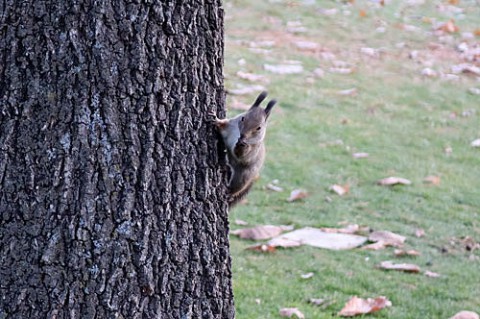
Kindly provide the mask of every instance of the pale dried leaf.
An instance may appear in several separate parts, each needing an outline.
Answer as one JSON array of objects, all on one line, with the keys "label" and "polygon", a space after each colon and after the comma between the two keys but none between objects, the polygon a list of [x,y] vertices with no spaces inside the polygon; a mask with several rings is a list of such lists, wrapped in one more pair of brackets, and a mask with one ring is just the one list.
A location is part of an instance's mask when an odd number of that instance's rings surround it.
[{"label": "pale dried leaf", "polygon": [[314,273],[310,272],[308,273],[302,274],[301,277],[303,279],[309,279],[313,277],[314,275]]},{"label": "pale dried leaf", "polygon": [[323,231],[329,233],[338,233],[349,234],[353,234],[357,233],[360,229],[359,225],[355,224],[351,224],[353,225],[347,225],[346,227],[342,228],[319,228]]},{"label": "pale dried leaf", "polygon": [[381,241],[377,242],[363,246],[362,249],[367,250],[380,250],[386,248],[388,245],[385,243]]},{"label": "pale dried leaf", "polygon": [[475,88],[473,87],[471,88],[467,91],[471,94],[476,95],[480,95],[480,88]]},{"label": "pale dried leaf", "polygon": [[301,240],[297,240],[280,237],[278,237],[271,239],[268,243],[268,245],[275,247],[289,248],[296,247],[303,245],[303,243]]},{"label": "pale dried leaf", "polygon": [[473,147],[480,147],[480,139],[477,139],[473,141],[471,143],[472,148]]},{"label": "pale dried leaf", "polygon": [[364,47],[360,49],[360,51],[361,53],[368,56],[377,58],[380,57],[380,51],[377,49],[366,47]]},{"label": "pale dried leaf", "polygon": [[302,312],[297,308],[284,308],[280,310],[280,316],[285,317],[291,318],[295,316],[296,318],[303,319],[305,318]]},{"label": "pale dried leaf", "polygon": [[373,232],[369,235],[368,240],[374,242],[381,242],[385,245],[388,246],[401,247],[405,241],[406,237],[387,231],[377,231]]},{"label": "pale dried leaf", "polygon": [[271,253],[276,251],[276,248],[277,247],[266,244],[256,244],[245,248],[248,250],[252,250],[264,253]]},{"label": "pale dried leaf", "polygon": [[384,186],[403,185],[410,185],[411,183],[411,181],[407,179],[399,177],[395,177],[391,176],[393,177],[388,177],[380,180],[377,182],[378,184]]},{"label": "pale dried leaf", "polygon": [[264,69],[270,72],[278,74],[298,74],[303,72],[303,66],[298,64],[290,64],[274,65],[264,64]]},{"label": "pale dried leaf", "polygon": [[432,278],[438,278],[442,276],[438,273],[430,271],[429,272],[428,270],[424,272],[425,276]]},{"label": "pale dried leaf", "polygon": [[324,70],[320,68],[316,68],[313,72],[316,77],[323,78],[325,74]]},{"label": "pale dried leaf", "polygon": [[331,186],[330,187],[329,189],[337,194],[337,195],[342,196],[348,193],[349,191],[349,185],[341,185],[335,184]]},{"label": "pale dried leaf", "polygon": [[336,250],[352,249],[364,244],[367,238],[363,236],[349,234],[335,233],[328,233],[316,228],[306,227],[287,233],[283,234],[271,240],[268,244],[274,244],[278,240],[286,240],[293,243],[308,245],[315,247]]},{"label": "pale dried leaf", "polygon": [[439,176],[431,175],[432,176],[428,176],[423,179],[423,182],[427,184],[436,185],[440,185],[441,181],[441,178]]},{"label": "pale dried leaf", "polygon": [[264,91],[266,90],[264,86],[258,85],[253,85],[251,86],[244,86],[233,89],[228,90],[228,93],[235,95],[244,95],[256,93],[260,91]]},{"label": "pale dried leaf", "polygon": [[270,183],[266,185],[266,188],[269,190],[277,192],[282,192],[283,190],[283,188],[279,186],[272,183]]},{"label": "pale dried leaf", "polygon": [[341,90],[337,92],[339,95],[346,96],[353,96],[357,95],[358,91],[356,88],[353,88],[349,89]]},{"label": "pale dried leaf", "polygon": [[248,225],[248,222],[245,221],[240,219],[236,219],[235,222],[236,225],[244,226]]},{"label": "pale dried leaf", "polygon": [[424,68],[421,72],[422,75],[428,77],[435,77],[439,74],[436,71],[430,68]]},{"label": "pale dried leaf", "polygon": [[463,311],[459,312],[449,319],[478,319],[480,318],[478,314],[474,312],[470,311]]},{"label": "pale dried leaf", "polygon": [[294,44],[298,49],[303,50],[310,50],[314,51],[318,49],[319,47],[318,43],[313,42],[309,41],[298,41],[294,42]]},{"label": "pale dried leaf", "polygon": [[394,270],[412,273],[419,273],[420,271],[420,267],[416,265],[412,264],[403,263],[399,264],[395,264],[390,261],[384,261],[380,263],[379,268],[386,270]]},{"label": "pale dried leaf", "polygon": [[394,253],[396,257],[409,256],[420,256],[420,252],[419,252],[415,250],[410,250],[396,249],[395,248]]},{"label": "pale dried leaf", "polygon": [[338,314],[338,315],[346,317],[350,317],[363,314],[367,314],[375,312],[380,310],[386,307],[390,307],[392,304],[386,297],[382,296],[376,298],[372,298],[364,299],[354,296],[348,301],[344,307]]},{"label": "pale dried leaf", "polygon": [[240,78],[248,81],[255,82],[262,82],[267,83],[268,81],[268,79],[263,75],[262,75],[251,73],[240,71],[239,71],[235,74]]},{"label": "pale dried leaf", "polygon": [[369,154],[364,152],[357,152],[352,154],[353,158],[357,159],[368,158],[369,156]]},{"label": "pale dried leaf", "polygon": [[313,305],[320,306],[326,303],[327,301],[326,299],[316,298],[313,298],[309,299],[309,302],[313,304]]},{"label": "pale dried leaf", "polygon": [[287,200],[289,202],[291,202],[299,200],[307,197],[308,196],[308,192],[304,190],[300,189],[296,189],[291,191],[290,196]]},{"label": "pale dried leaf", "polygon": [[288,231],[293,229],[293,226],[287,226],[283,225],[279,226],[271,225],[261,225],[256,227],[240,229],[232,231],[231,230],[231,234],[236,235],[243,239],[262,240],[268,239],[277,236],[283,232]]},{"label": "pale dried leaf", "polygon": [[332,67],[327,70],[331,73],[340,74],[346,75],[354,73],[354,69],[352,68],[348,68]]},{"label": "pale dried leaf", "polygon": [[425,232],[424,229],[420,228],[417,228],[415,231],[415,236],[418,238],[420,238],[425,236]]}]

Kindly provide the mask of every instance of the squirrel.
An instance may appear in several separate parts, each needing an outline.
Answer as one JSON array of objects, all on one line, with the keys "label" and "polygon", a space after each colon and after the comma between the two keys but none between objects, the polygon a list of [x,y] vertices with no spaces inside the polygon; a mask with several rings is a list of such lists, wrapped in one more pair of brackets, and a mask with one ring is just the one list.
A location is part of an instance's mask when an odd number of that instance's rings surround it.
[{"label": "squirrel", "polygon": [[273,107],[276,103],[276,100],[271,100],[267,105],[265,109],[259,107],[261,103],[267,96],[267,92],[262,92],[257,98],[249,110],[230,119],[219,119],[213,110],[209,113],[212,117],[212,121],[219,131],[223,139],[227,152],[228,164],[231,170],[231,176],[228,185],[228,206],[232,207],[245,197],[250,190],[259,173],[265,158],[265,150],[264,139],[266,132],[267,124],[267,120]]}]

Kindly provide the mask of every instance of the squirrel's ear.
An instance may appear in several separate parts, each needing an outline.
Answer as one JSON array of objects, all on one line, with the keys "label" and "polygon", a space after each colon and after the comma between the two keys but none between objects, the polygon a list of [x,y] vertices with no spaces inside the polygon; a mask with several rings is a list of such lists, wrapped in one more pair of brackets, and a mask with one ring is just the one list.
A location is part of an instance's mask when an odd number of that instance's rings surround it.
[{"label": "squirrel's ear", "polygon": [[265,91],[263,91],[257,98],[251,108],[254,108],[259,106],[262,101],[266,98],[268,93]]},{"label": "squirrel's ear", "polygon": [[266,117],[267,118],[268,118],[273,107],[276,103],[278,101],[274,100],[271,100],[267,105],[265,109]]}]

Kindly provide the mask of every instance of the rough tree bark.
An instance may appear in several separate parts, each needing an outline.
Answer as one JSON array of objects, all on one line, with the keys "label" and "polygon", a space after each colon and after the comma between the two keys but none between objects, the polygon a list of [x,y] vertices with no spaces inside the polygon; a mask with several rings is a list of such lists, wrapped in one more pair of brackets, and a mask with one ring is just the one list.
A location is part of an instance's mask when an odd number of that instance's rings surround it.
[{"label": "rough tree bark", "polygon": [[223,111],[223,13],[220,0],[176,1],[79,0],[75,1],[4,0],[0,5],[0,318],[217,318],[226,319],[234,317],[228,237],[223,156],[218,150],[214,129],[207,123],[207,110],[214,106]]}]

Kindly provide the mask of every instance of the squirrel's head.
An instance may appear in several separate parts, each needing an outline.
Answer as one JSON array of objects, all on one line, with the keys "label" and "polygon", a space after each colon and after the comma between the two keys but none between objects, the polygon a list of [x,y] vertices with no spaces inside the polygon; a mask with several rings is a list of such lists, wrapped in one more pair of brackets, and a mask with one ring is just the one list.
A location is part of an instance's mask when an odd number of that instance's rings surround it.
[{"label": "squirrel's head", "polygon": [[268,92],[262,92],[257,98],[254,103],[248,111],[241,117],[239,125],[240,133],[240,138],[238,142],[242,144],[250,145],[255,144],[262,142],[266,132],[267,120],[270,114],[273,107],[276,103],[276,100],[271,100],[267,105],[265,109],[260,107],[261,102],[266,98]]}]

